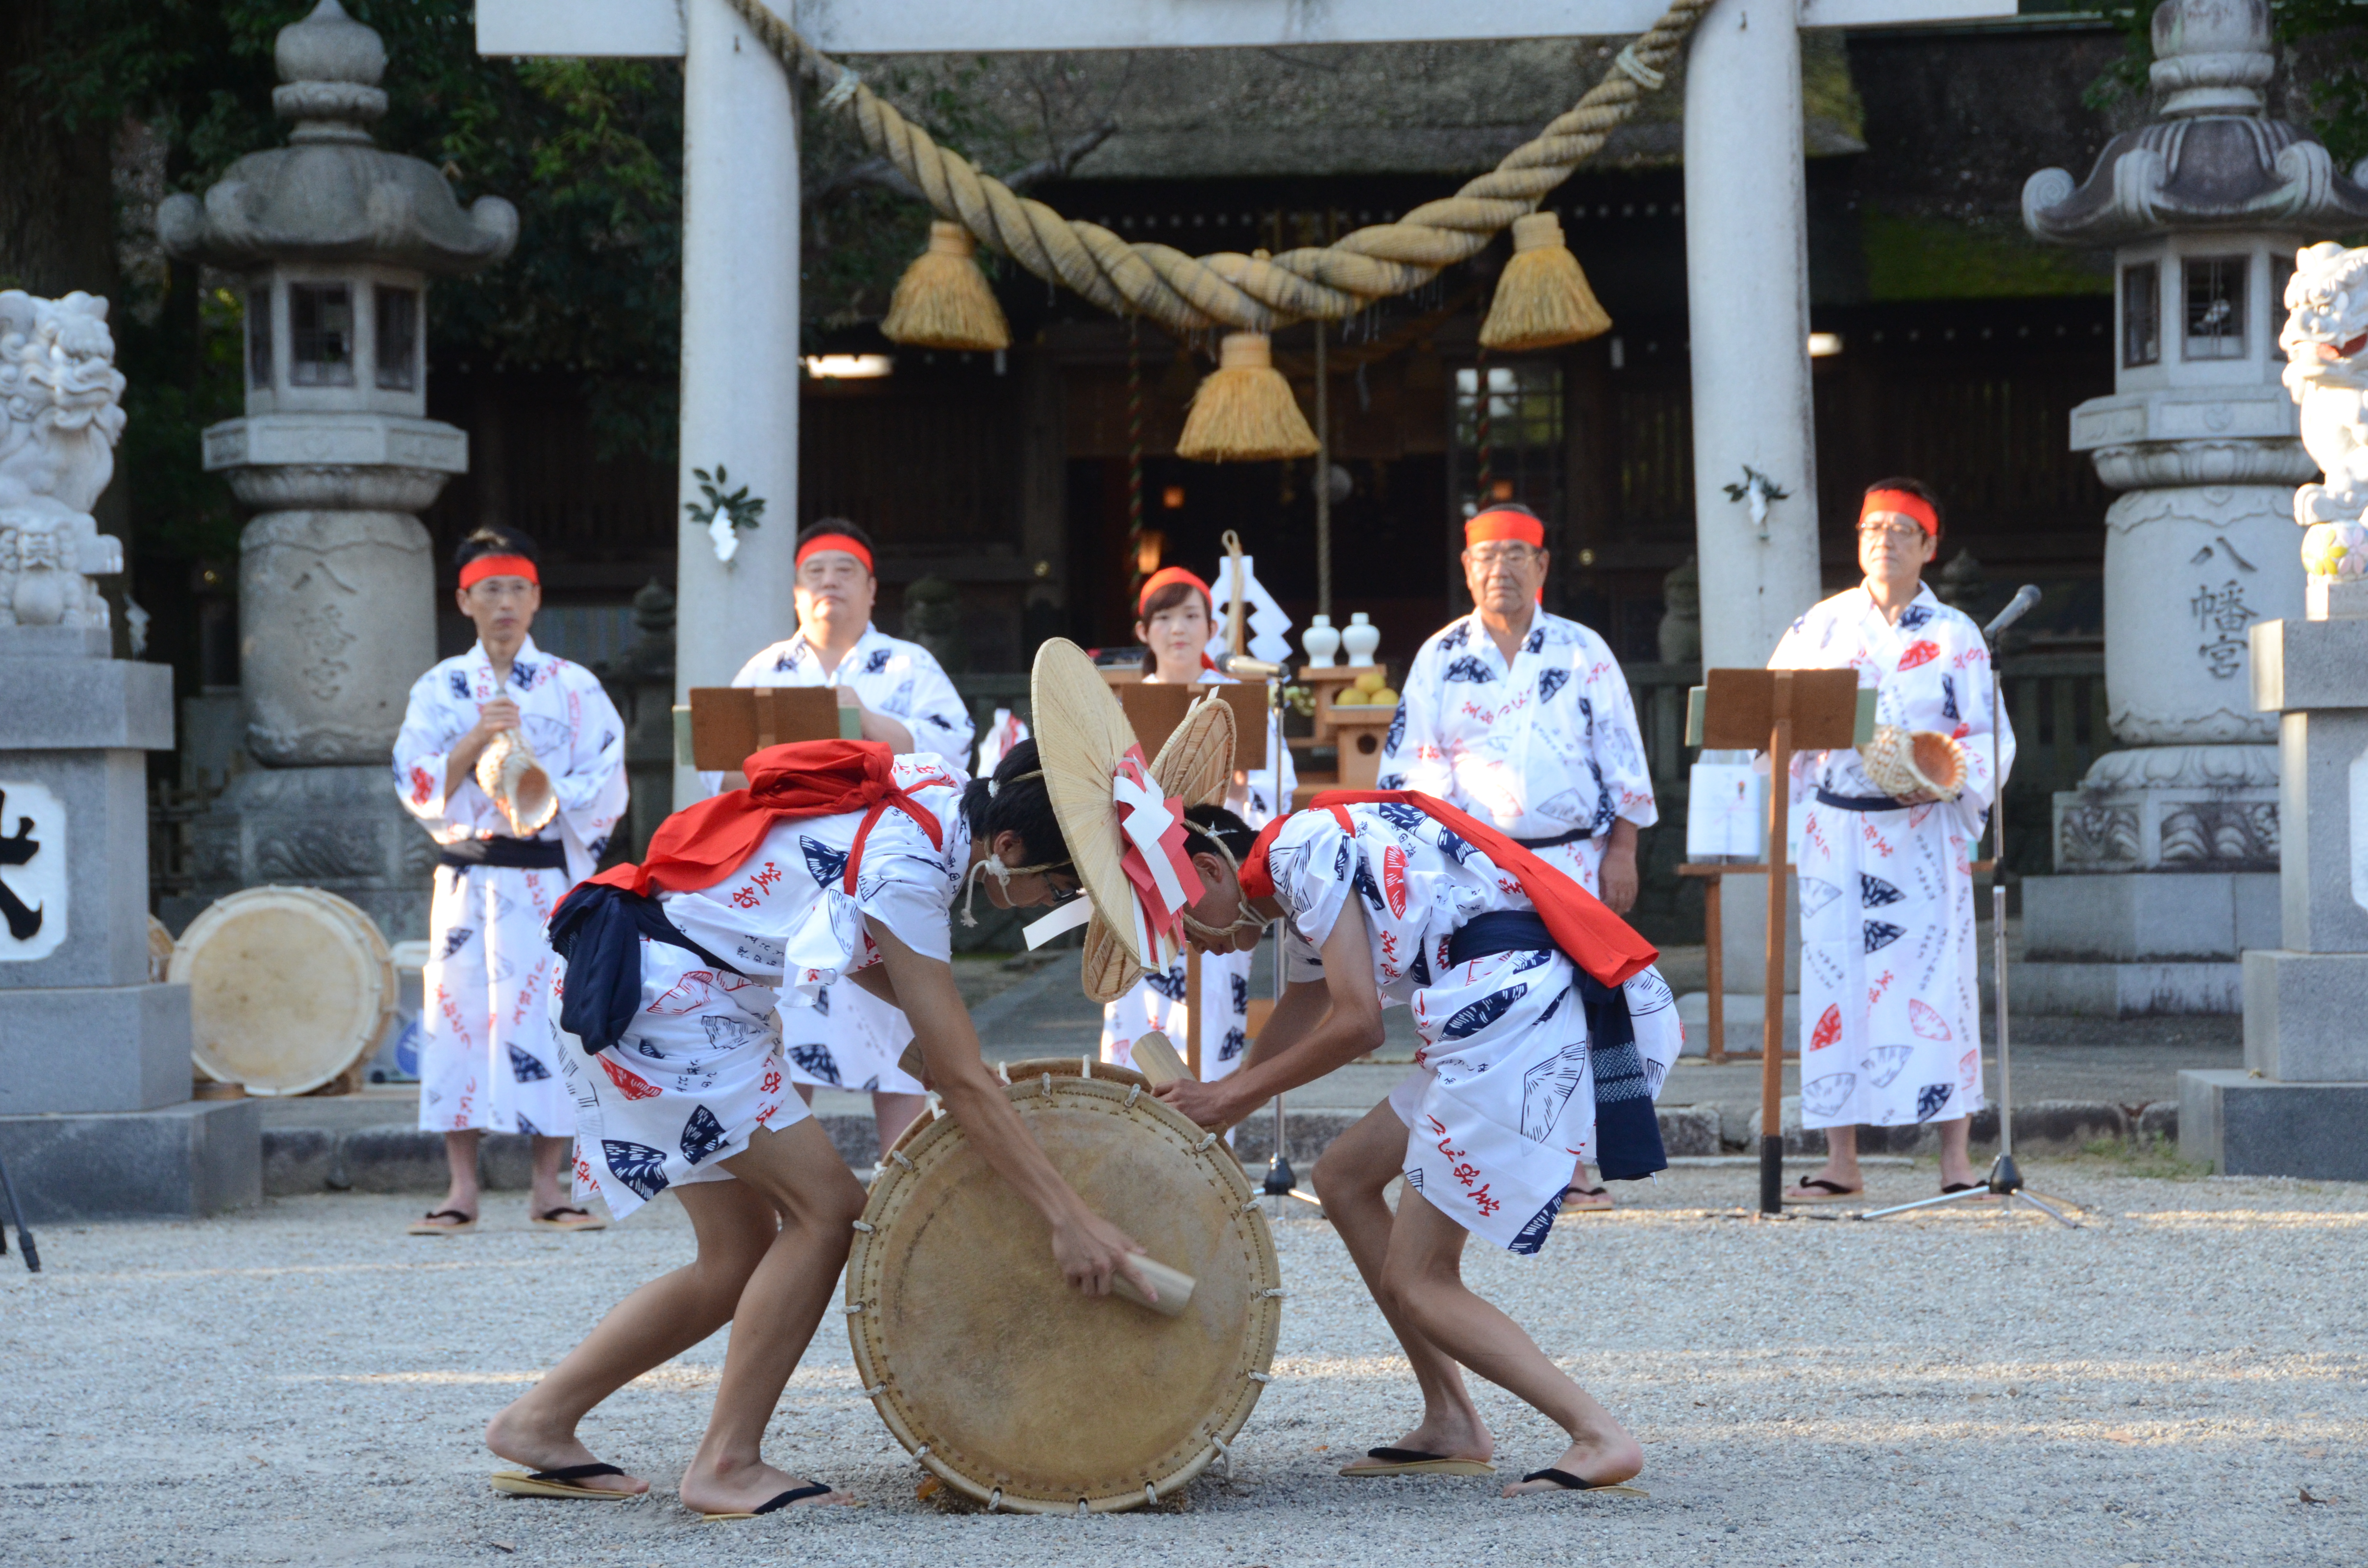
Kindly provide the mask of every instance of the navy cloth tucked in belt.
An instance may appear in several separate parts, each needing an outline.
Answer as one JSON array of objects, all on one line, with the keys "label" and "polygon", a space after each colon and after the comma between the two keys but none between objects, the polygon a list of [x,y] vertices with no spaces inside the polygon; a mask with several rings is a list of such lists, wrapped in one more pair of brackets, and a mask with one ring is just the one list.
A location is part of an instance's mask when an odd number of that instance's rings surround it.
[{"label": "navy cloth tucked in belt", "polygon": [[525,839],[503,836],[468,838],[443,845],[438,857],[439,865],[465,869],[472,866],[535,869],[565,869],[566,862],[565,845],[559,839]]},{"label": "navy cloth tucked in belt", "polygon": [[1512,841],[1518,846],[1534,852],[1540,849],[1557,846],[1591,838],[1593,835],[1592,826],[1572,829],[1555,835],[1532,838],[1514,837]]},{"label": "navy cloth tucked in belt", "polygon": [[617,1042],[629,1028],[639,1009],[642,988],[640,940],[643,937],[682,948],[715,968],[735,974],[743,972],[718,958],[670,924],[657,900],[589,881],[574,888],[554,910],[547,929],[551,946],[567,964],[560,1020],[563,1028],[577,1036],[586,1054],[596,1054]]},{"label": "navy cloth tucked in belt", "polygon": [[[1668,1166],[1651,1093],[1637,1048],[1624,988],[1606,986],[1574,963],[1573,977],[1587,1018],[1597,1136],[1597,1167],[1605,1180],[1638,1180]],[[1544,920],[1532,911],[1503,911],[1476,915],[1450,937],[1449,962],[1459,965],[1501,952],[1558,950]]]},{"label": "navy cloth tucked in belt", "polygon": [[1885,812],[1912,809],[1910,804],[1887,796],[1840,796],[1820,787],[1815,793],[1820,803],[1840,810],[1860,812]]}]

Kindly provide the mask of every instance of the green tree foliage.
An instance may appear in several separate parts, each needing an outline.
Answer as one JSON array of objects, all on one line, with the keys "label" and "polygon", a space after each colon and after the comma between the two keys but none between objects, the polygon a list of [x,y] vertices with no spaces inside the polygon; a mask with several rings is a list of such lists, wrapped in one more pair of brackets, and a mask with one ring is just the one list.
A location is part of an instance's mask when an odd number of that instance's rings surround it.
[{"label": "green tree foliage", "polygon": [[[2302,100],[2307,105],[2307,129],[2327,145],[2340,168],[2368,155],[2368,34],[2357,0],[2271,0],[2272,33]],[[2124,31],[2128,41],[2123,58],[2090,88],[2086,97],[2090,108],[2104,109],[2146,102],[2149,89],[2146,71],[2154,60],[2150,30],[2155,12],[2166,0],[2106,0],[2096,10]]]}]

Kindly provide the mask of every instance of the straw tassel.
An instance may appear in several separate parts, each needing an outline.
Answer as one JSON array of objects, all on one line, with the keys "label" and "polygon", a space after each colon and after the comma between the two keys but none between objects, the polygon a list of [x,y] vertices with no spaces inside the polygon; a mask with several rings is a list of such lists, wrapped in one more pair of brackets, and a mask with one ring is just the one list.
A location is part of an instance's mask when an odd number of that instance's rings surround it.
[{"label": "straw tassel", "polygon": [[1272,367],[1270,339],[1263,333],[1235,332],[1223,337],[1220,366],[1202,381],[1193,398],[1186,424],[1176,449],[1178,457],[1201,461],[1258,461],[1315,456],[1318,449],[1317,439],[1300,409],[1287,380]]},{"label": "straw tassel", "polygon": [[881,331],[891,340],[908,347],[988,353],[1008,348],[1011,339],[1007,321],[974,258],[975,241],[960,223],[933,220],[927,250],[910,265],[897,284]]},{"label": "straw tassel", "polygon": [[1550,348],[1595,337],[1609,330],[1612,323],[1592,293],[1579,264],[1565,244],[1557,216],[1548,210],[1518,217],[1512,225],[1514,254],[1499,278],[1490,313],[1478,336],[1482,346],[1497,352],[1521,352]]}]

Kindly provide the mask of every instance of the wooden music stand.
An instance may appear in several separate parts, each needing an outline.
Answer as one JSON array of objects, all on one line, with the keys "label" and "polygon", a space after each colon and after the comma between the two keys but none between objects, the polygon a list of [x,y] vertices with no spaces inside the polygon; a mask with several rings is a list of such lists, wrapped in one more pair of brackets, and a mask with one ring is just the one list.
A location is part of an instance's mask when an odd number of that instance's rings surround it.
[{"label": "wooden music stand", "polygon": [[692,687],[688,709],[677,709],[677,758],[700,770],[730,772],[741,769],[748,756],[773,744],[826,739],[860,739],[860,713],[849,691],[842,699],[837,688],[823,687]]},{"label": "wooden music stand", "polygon": [[[1860,744],[1861,705],[1856,670],[1729,669],[1707,670],[1697,732],[1687,738],[1706,748],[1766,751],[1770,758],[1770,818],[1765,861],[1769,890],[1762,1061],[1761,1213],[1773,1215],[1782,1211],[1783,969],[1787,898],[1786,857],[1791,758],[1794,749],[1836,750]],[[1724,977],[1713,958],[1713,1008],[1723,1000],[1714,993]]]}]

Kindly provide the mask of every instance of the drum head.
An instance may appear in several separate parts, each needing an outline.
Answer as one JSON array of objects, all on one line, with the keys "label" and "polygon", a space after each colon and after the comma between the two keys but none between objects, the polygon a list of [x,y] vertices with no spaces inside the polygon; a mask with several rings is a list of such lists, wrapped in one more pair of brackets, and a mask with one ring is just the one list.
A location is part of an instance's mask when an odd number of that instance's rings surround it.
[{"label": "drum head", "polygon": [[268,887],[246,890],[221,899],[193,920],[175,948],[167,978],[190,985],[193,1059],[199,1069],[216,1081],[242,1083],[256,1096],[299,1095],[329,1082],[373,1051],[396,999],[391,952],[373,921],[359,908],[334,894],[310,888]]},{"label": "drum head", "polygon": [[1152,1096],[1137,1074],[1073,1058],[1011,1067],[1010,1101],[1058,1171],[1098,1212],[1197,1283],[1186,1312],[1173,1319],[1118,1299],[1082,1297],[1055,1267],[1043,1221],[992,1171],[950,1115],[910,1129],[874,1183],[846,1273],[851,1341],[859,1374],[891,1431],[942,1481],[992,1507],[1029,1512],[1117,1511],[1170,1494],[1201,1471],[1246,1423],[1270,1368],[1280,1323],[1280,1270],[1268,1222],[1238,1163],[1198,1128]]}]

